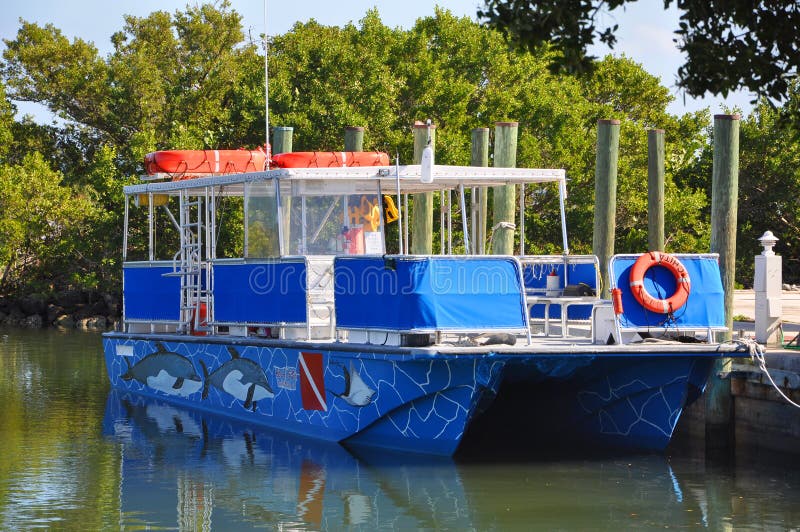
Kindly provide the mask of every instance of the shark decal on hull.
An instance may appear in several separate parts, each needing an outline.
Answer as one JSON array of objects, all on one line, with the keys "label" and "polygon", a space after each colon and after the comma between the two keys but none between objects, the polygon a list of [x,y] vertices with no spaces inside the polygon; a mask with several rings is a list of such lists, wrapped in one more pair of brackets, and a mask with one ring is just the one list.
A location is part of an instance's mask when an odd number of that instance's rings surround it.
[{"label": "shark decal on hull", "polygon": [[361,407],[365,406],[371,403],[375,393],[363,380],[357,372],[352,367],[348,370],[346,366],[340,364],[344,371],[345,386],[343,392],[339,394],[331,391],[334,396],[339,397],[352,406]]},{"label": "shark decal on hull", "polygon": [[133,365],[125,358],[129,370],[120,377],[126,381],[135,380],[151,388],[169,395],[175,395],[186,397],[198,391],[202,388],[201,380],[190,360],[186,357],[173,352],[168,351],[162,343],[156,342],[157,351],[143,357],[140,361]]},{"label": "shark decal on hull", "polygon": [[202,396],[203,400],[208,396],[209,386],[213,386],[229,394],[244,403],[244,408],[255,411],[257,402],[262,399],[274,397],[274,393],[269,384],[266,375],[260,366],[251,360],[243,358],[233,347],[227,347],[232,359],[225,363],[219,368],[210,373],[204,362],[200,361],[205,377]]}]

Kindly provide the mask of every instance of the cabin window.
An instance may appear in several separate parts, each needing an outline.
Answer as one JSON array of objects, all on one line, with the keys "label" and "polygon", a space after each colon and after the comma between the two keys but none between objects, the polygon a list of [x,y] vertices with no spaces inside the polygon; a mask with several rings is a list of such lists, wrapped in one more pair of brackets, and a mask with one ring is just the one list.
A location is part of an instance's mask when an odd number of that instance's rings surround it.
[{"label": "cabin window", "polygon": [[280,256],[278,217],[278,207],[274,180],[247,183],[245,193],[246,247],[245,256],[249,258],[267,258]]},{"label": "cabin window", "polygon": [[283,255],[350,255],[381,254],[385,253],[384,238],[384,223],[378,183],[363,183],[304,180],[292,182],[286,181],[281,183],[280,193],[284,224],[282,228],[284,241]]}]

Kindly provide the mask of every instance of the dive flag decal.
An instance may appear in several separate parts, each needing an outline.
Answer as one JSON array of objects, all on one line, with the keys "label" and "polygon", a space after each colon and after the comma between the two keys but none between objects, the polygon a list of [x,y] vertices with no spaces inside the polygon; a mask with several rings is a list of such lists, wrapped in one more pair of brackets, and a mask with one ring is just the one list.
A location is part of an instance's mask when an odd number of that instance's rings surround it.
[{"label": "dive flag decal", "polygon": [[307,410],[320,410],[327,411],[327,406],[325,400],[324,373],[323,368],[322,354],[318,353],[307,353],[301,352],[298,358],[299,371],[300,375],[301,393],[303,408]]}]

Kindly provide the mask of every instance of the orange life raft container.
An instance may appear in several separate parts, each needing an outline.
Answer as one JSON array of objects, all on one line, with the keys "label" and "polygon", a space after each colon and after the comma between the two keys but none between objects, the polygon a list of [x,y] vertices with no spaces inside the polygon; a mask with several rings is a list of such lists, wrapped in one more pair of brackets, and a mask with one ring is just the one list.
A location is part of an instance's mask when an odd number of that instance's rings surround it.
[{"label": "orange life raft container", "polygon": [[171,150],[148,153],[145,157],[145,168],[148,174],[165,173],[170,174],[174,180],[191,178],[204,174],[219,174],[264,171],[267,159],[267,153],[261,148],[254,150]]},{"label": "orange life raft container", "polygon": [[381,152],[288,152],[272,155],[272,165],[281,168],[316,168],[370,166],[387,166],[391,163],[388,154]]}]

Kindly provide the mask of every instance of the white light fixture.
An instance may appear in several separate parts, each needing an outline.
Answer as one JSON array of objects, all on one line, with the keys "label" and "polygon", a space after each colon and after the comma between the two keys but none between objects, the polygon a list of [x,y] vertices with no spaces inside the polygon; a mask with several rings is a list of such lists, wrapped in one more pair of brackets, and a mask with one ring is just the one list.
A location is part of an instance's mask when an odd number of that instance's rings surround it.
[{"label": "white light fixture", "polygon": [[429,184],[433,182],[433,175],[434,155],[433,148],[428,144],[422,151],[420,164],[421,166],[421,182],[424,183]]},{"label": "white light fixture", "polygon": [[427,131],[427,143],[422,152],[420,161],[421,171],[420,179],[422,183],[429,184],[433,182],[433,177],[434,155],[432,144],[431,131],[431,127],[432,123],[430,119],[426,119]]}]

